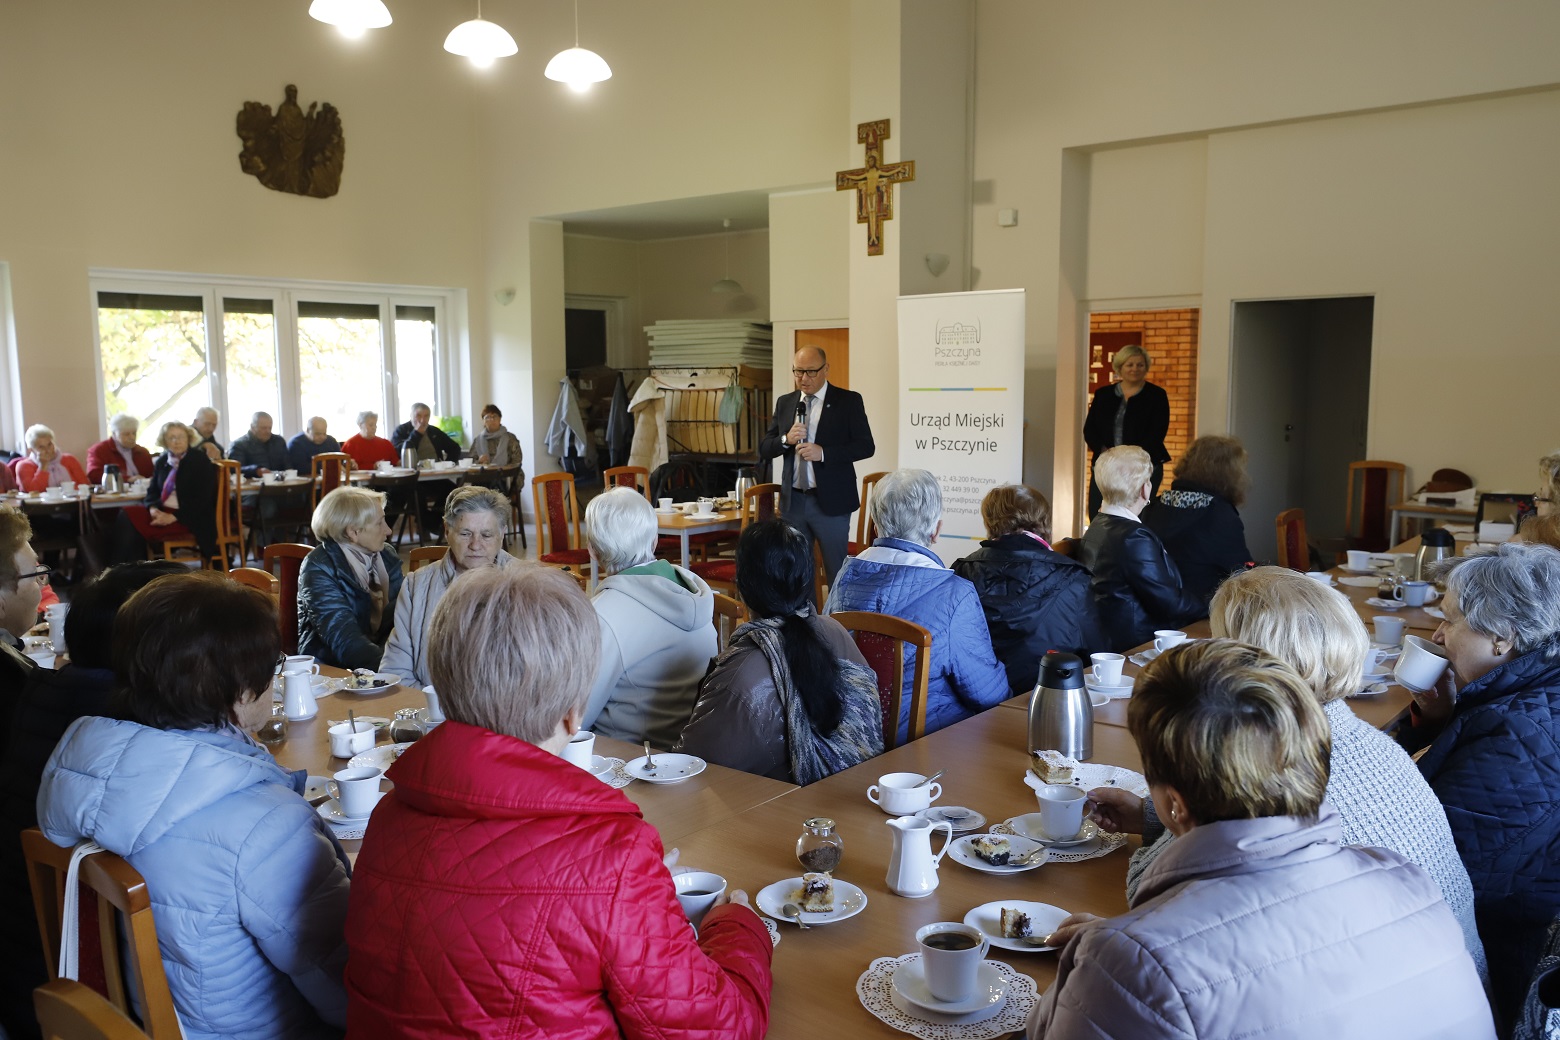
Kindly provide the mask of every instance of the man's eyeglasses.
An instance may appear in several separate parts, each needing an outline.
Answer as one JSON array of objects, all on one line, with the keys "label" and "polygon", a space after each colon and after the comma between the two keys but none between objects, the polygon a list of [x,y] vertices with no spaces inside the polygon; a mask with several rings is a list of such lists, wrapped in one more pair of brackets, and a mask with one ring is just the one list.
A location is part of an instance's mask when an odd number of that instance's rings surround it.
[{"label": "man's eyeglasses", "polygon": [[16,580],[18,584],[22,581],[28,579],[37,579],[40,586],[48,583],[49,576],[52,572],[52,568],[45,565],[40,565],[40,569],[33,572],[18,575]]},{"label": "man's eyeglasses", "polygon": [[809,377],[821,373],[826,366],[822,366],[814,368],[806,369],[792,368],[792,374],[796,377]]}]

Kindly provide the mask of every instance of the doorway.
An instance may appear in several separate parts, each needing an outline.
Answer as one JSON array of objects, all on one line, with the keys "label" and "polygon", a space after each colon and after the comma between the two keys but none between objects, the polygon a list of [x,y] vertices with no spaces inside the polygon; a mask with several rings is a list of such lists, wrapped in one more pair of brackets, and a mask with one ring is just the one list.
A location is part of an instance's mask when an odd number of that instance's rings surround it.
[{"label": "doorway", "polygon": [[831,385],[849,389],[849,329],[845,327],[835,328],[800,328],[795,330],[793,352],[809,346],[822,350],[827,358],[829,367],[828,380]]},{"label": "doorway", "polygon": [[1366,458],[1374,298],[1368,295],[1330,298],[1235,302],[1232,317],[1231,431],[1248,449],[1251,486],[1242,514],[1249,547],[1259,561],[1276,559],[1275,516],[1285,508],[1303,507],[1311,543],[1341,543],[1344,536],[1348,463]]}]

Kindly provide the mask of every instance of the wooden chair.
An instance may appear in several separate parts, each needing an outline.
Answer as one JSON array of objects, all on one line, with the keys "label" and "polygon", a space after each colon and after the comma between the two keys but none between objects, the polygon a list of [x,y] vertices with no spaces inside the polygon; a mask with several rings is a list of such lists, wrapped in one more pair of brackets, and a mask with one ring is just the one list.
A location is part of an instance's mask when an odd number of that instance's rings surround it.
[{"label": "wooden chair", "polygon": [[268,543],[279,533],[287,532],[300,542],[313,536],[309,526],[313,515],[309,497],[301,487],[267,483],[260,483],[254,503],[248,514],[250,521],[249,543],[251,547],[250,556],[260,557],[262,543]]},{"label": "wooden chair", "polygon": [[581,513],[578,507],[573,475],[561,472],[538,475],[531,480],[534,500],[538,542],[537,561],[564,568],[586,568],[589,564],[589,551],[582,546],[580,534]]},{"label": "wooden chair", "polygon": [[[82,859],[78,876],[80,883],[96,897],[96,914],[108,1001],[126,1016],[135,1014],[126,983],[129,977],[138,985],[144,1032],[154,1040],[173,1040],[182,1036],[157,941],[149,892],[143,878],[122,858],[106,851]],[[73,850],[51,844],[37,828],[29,828],[20,834],[50,981],[56,980],[63,925],[64,881]],[[122,963],[121,942],[126,944],[130,964]]]},{"label": "wooden chair", "polygon": [[245,566],[233,568],[228,572],[228,576],[238,582],[257,589],[275,598],[280,595],[280,581],[267,570]]},{"label": "wooden chair", "polygon": [[511,504],[512,520],[509,531],[504,538],[506,542],[515,535],[519,537],[523,551],[528,549],[523,517],[522,498],[524,475],[521,464],[515,463],[502,468],[498,471],[505,481],[504,490]]},{"label": "wooden chair", "polygon": [[[755,521],[771,520],[779,515],[779,498],[781,487],[775,483],[753,485],[745,491],[741,505],[741,520],[739,532]],[[690,569],[713,586],[735,591],[736,559],[720,559],[711,561],[693,562]]]},{"label": "wooden chair", "polygon": [[728,644],[732,633],[749,619],[748,611],[739,600],[715,591],[713,622],[716,629],[718,650],[724,650]]},{"label": "wooden chair", "polygon": [[1276,519],[1277,563],[1281,566],[1303,572],[1310,571],[1310,556],[1304,510],[1299,508],[1293,508],[1281,512]]},{"label": "wooden chair", "polygon": [[338,452],[324,452],[312,457],[310,465],[310,504],[311,512],[317,506],[320,499],[337,487],[347,482],[356,462],[349,454]]},{"label": "wooden chair", "polygon": [[106,999],[86,985],[66,979],[57,979],[34,990],[34,1006],[44,1040],[148,1040],[148,1036]]},{"label": "wooden chair", "polygon": [[622,486],[631,487],[641,491],[651,504],[655,504],[651,497],[650,484],[650,472],[648,468],[631,466],[610,467],[602,471],[604,485],[609,488]]},{"label": "wooden chair", "polygon": [[278,621],[283,653],[296,655],[298,646],[298,612],[297,607],[298,577],[303,560],[314,548],[310,546],[297,543],[276,543],[265,547],[263,554],[263,566],[266,571],[276,576],[278,580]]},{"label": "wooden chair", "polygon": [[[221,570],[229,571],[229,552],[237,557],[237,565],[242,566],[247,558],[240,521],[241,508],[240,491],[242,480],[240,463],[234,460],[223,459],[213,463],[218,469],[218,483],[215,507],[216,517],[216,546]],[[199,554],[200,550],[195,538],[167,539],[161,543],[164,560],[174,560],[176,551],[187,550]],[[214,561],[203,561],[203,566],[210,567]]]},{"label": "wooden chair", "polygon": [[385,494],[385,519],[392,529],[391,539],[398,547],[409,532],[420,544],[423,540],[419,518],[417,489],[418,477],[416,473],[396,475],[377,474],[370,479],[369,485],[371,489]]},{"label": "wooden chair", "polygon": [[871,493],[876,483],[888,475],[888,471],[881,471],[865,475],[862,479],[857,525],[856,539],[847,545],[847,555],[854,556],[871,546],[877,535],[876,525],[870,514],[869,508]]},{"label": "wooden chair", "polygon": [[408,565],[409,572],[415,572],[424,566],[441,561],[447,554],[448,546],[443,545],[415,547],[410,551]]},{"label": "wooden chair", "polygon": [[1349,464],[1345,522],[1345,549],[1356,549],[1382,553],[1390,548],[1390,527],[1392,506],[1405,500],[1406,467],[1403,463],[1387,461],[1357,461]]},{"label": "wooden chair", "polygon": [[844,611],[829,615],[849,631],[876,676],[883,717],[884,750],[890,750],[898,745],[898,721],[904,712],[903,697],[905,686],[905,651],[907,646],[915,648],[915,660],[912,678],[907,733],[909,742],[925,736],[930,658],[932,639],[930,632],[920,625],[892,616],[868,612]]},{"label": "wooden chair", "polygon": [[1067,557],[1076,559],[1080,543],[1078,539],[1069,537],[1060,539],[1052,543],[1052,549],[1056,552]]}]

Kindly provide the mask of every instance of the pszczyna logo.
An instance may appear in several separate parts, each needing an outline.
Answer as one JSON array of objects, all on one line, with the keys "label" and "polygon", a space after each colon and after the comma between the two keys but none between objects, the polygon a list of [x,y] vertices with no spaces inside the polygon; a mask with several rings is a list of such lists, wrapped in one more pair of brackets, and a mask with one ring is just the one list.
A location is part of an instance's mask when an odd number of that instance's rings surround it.
[{"label": "pszczyna logo", "polygon": [[935,325],[934,345],[934,358],[944,362],[955,359],[965,360],[980,358],[981,328],[979,322],[954,321],[940,322]]}]

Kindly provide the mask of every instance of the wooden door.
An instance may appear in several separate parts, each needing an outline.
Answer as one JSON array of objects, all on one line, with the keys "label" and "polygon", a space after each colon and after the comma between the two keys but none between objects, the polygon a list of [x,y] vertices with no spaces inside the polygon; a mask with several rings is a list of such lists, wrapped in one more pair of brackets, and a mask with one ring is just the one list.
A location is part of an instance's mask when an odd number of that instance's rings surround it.
[{"label": "wooden door", "polygon": [[848,389],[849,365],[849,328],[815,328],[811,329],[796,329],[794,335],[794,351],[810,346],[825,351],[830,369],[828,377],[829,384]]}]

